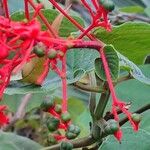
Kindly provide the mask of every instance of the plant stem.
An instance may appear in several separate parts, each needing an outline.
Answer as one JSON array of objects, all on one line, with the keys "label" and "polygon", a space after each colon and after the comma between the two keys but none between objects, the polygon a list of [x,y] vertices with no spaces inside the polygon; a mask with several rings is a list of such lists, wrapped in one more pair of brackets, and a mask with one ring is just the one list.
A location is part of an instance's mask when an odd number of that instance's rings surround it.
[{"label": "plant stem", "polygon": [[[48,29],[52,35],[52,37],[55,37],[56,39],[57,36],[53,30],[51,26],[43,14],[39,11],[38,14],[41,19],[45,24]],[[28,0],[28,1],[32,7],[36,10],[36,6],[35,5],[32,1],[33,0]]]},{"label": "plant stem", "polygon": [[95,87],[84,84],[83,84],[79,82],[75,82],[73,85],[82,90],[84,90],[89,92],[102,93],[106,91],[104,89],[100,89],[100,87],[96,86]]},{"label": "plant stem", "polygon": [[[96,142],[94,138],[92,136],[88,136],[86,137],[73,140],[68,141],[71,142],[73,144],[73,148],[77,148],[84,147],[91,145]],[[44,148],[40,149],[43,150],[60,150],[60,144],[56,144],[58,145],[51,146]]]},{"label": "plant stem", "polygon": [[3,5],[5,13],[5,16],[10,19],[8,7],[8,3],[7,0],[3,0]]},{"label": "plant stem", "polygon": [[130,79],[134,79],[133,78],[130,74],[127,75],[122,77],[118,79],[116,84],[117,84]]},{"label": "plant stem", "polygon": [[7,131],[9,129],[19,120],[23,118],[25,114],[25,109],[27,105],[31,98],[32,94],[26,94],[22,99],[22,100],[19,106],[17,111],[14,116],[11,120],[10,123],[3,128],[3,131]]},{"label": "plant stem", "polygon": [[62,60],[62,72],[64,76],[63,78],[62,76],[62,98],[63,96],[62,104],[62,108],[63,114],[65,111],[66,113],[68,108],[67,103],[68,99],[67,92],[67,78],[66,80],[67,76],[67,73],[66,75],[67,70],[66,65],[66,53]]},{"label": "plant stem", "polygon": [[24,3],[25,7],[24,5],[25,9],[25,16],[29,21],[30,17],[28,5],[28,0],[24,0]]},{"label": "plant stem", "polygon": [[110,91],[106,91],[106,92],[101,94],[100,99],[97,105],[95,112],[95,118],[98,120],[103,117],[103,114],[108,101],[110,95]]},{"label": "plant stem", "polygon": [[[90,95],[89,104],[89,108],[93,121],[94,119],[94,115],[96,104],[96,93],[95,92],[91,92]],[[95,73],[94,71],[90,73],[89,74],[90,86],[96,86],[96,82]]]}]

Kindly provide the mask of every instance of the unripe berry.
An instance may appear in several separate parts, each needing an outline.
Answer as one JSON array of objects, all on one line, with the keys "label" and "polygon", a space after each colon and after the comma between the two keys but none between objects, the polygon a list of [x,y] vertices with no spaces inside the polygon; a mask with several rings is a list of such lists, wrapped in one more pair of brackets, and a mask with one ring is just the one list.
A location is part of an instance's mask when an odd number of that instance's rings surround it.
[{"label": "unripe berry", "polygon": [[57,104],[55,107],[55,111],[60,114],[62,112],[62,108],[61,105]]},{"label": "unripe berry", "polygon": [[47,139],[48,143],[51,145],[53,145],[57,143],[57,139],[56,141],[55,137],[51,136],[50,135]]},{"label": "unripe berry", "polygon": [[115,6],[112,0],[100,0],[100,2],[107,11],[111,11],[114,10]]},{"label": "unripe berry", "polygon": [[67,122],[71,120],[71,116],[70,113],[66,112],[67,113],[63,113],[61,116],[61,118],[63,122]]},{"label": "unripe berry", "polygon": [[135,122],[139,123],[141,121],[142,117],[140,114],[135,113],[131,115],[132,120]]},{"label": "unripe berry", "polygon": [[61,143],[60,150],[72,150],[73,148],[73,146],[70,142],[64,141]]},{"label": "unripe berry", "polygon": [[57,54],[57,51],[54,49],[49,49],[48,53],[48,57],[49,59],[53,59],[56,58]]},{"label": "unripe berry", "polygon": [[59,119],[52,117],[54,118],[48,118],[46,123],[49,130],[50,131],[56,131],[58,128],[60,122]]},{"label": "unripe berry", "polygon": [[54,101],[52,100],[49,102],[46,101],[42,102],[41,106],[40,104],[40,108],[44,111],[48,111],[48,109],[54,107],[55,105]]},{"label": "unripe berry", "polygon": [[78,136],[76,134],[71,132],[67,131],[65,135],[67,138],[68,139],[74,139]]},{"label": "unripe berry", "polygon": [[76,134],[77,135],[79,135],[81,130],[80,129],[78,126],[71,124],[68,129],[68,131]]},{"label": "unripe berry", "polygon": [[107,124],[105,128],[104,127],[104,132],[107,134],[113,134],[119,130],[119,126],[118,122],[113,119],[111,119],[107,121]]},{"label": "unripe berry", "polygon": [[43,57],[45,54],[45,46],[40,43],[38,44],[34,47],[33,52],[39,57]]}]

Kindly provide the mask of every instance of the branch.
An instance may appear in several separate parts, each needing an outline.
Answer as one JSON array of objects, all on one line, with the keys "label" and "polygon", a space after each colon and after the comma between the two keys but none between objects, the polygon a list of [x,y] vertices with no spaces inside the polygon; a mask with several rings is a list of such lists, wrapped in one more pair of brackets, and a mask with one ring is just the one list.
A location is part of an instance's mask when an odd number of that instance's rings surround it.
[{"label": "branch", "polygon": [[[86,136],[88,137],[81,138],[74,140],[68,141],[73,144],[73,148],[77,148],[84,147],[94,144],[96,142],[94,138],[91,136]],[[58,144],[53,146],[45,147],[47,148],[43,148],[40,150],[60,150],[60,147],[61,143]]]},{"label": "branch", "polygon": [[28,103],[31,98],[32,94],[26,94],[22,99],[20,106],[19,106],[17,111],[13,117],[12,118],[9,124],[4,127],[3,130],[4,131],[6,131],[13,126],[16,122],[24,117],[25,113],[25,109]]},{"label": "branch", "polygon": [[81,82],[75,82],[73,85],[82,90],[89,91],[90,92],[103,93],[105,92],[104,89],[100,89],[100,87],[96,86],[94,87],[80,83]]},{"label": "branch", "polygon": [[120,83],[124,81],[126,81],[132,79],[133,79],[133,78],[130,73],[129,74],[118,79],[116,84]]},{"label": "branch", "polygon": [[[150,109],[150,104],[148,104],[140,108],[134,112],[132,113],[136,113],[140,114]],[[128,118],[126,116],[125,118],[121,119],[119,123],[120,126],[124,125],[128,120]]]}]

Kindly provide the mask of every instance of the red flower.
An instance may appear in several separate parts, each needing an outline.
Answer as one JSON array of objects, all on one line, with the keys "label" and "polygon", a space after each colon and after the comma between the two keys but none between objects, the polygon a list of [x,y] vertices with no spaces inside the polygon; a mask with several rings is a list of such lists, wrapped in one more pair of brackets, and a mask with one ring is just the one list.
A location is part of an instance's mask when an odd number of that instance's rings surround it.
[{"label": "red flower", "polygon": [[9,118],[5,115],[3,111],[4,111],[8,108],[6,107],[8,106],[2,105],[0,107],[0,126],[2,126],[9,123]]}]

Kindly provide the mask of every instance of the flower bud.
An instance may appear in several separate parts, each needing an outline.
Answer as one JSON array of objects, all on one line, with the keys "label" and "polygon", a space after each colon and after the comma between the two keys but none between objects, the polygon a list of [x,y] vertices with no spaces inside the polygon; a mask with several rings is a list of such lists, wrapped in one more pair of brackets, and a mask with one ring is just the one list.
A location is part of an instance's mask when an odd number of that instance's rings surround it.
[{"label": "flower bud", "polygon": [[115,7],[115,6],[112,0],[100,0],[100,2],[104,8],[108,11],[113,11]]}]

